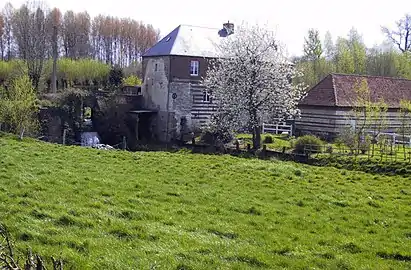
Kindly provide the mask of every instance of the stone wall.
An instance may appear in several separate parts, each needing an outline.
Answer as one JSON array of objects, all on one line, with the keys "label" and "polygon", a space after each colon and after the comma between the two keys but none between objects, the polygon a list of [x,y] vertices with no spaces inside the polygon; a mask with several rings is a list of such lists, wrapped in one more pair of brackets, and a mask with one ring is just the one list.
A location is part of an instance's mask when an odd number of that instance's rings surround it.
[{"label": "stone wall", "polygon": [[145,73],[142,88],[142,94],[144,98],[144,108],[152,110],[161,111],[167,111],[167,101],[169,82],[168,78],[169,70],[169,57],[154,57],[156,58],[145,59]]},{"label": "stone wall", "polygon": [[45,141],[56,143],[62,143],[63,132],[64,126],[63,128],[62,114],[60,110],[56,108],[42,108],[39,112],[40,131],[40,135],[43,136]]},{"label": "stone wall", "polygon": [[[191,113],[193,102],[193,96],[191,90],[190,83],[182,82],[170,82],[169,105],[168,107],[169,111],[173,113],[172,124],[172,133],[174,138],[180,138],[181,135],[185,135],[189,134],[192,130],[192,124]],[[184,122],[182,126],[182,121]]]}]

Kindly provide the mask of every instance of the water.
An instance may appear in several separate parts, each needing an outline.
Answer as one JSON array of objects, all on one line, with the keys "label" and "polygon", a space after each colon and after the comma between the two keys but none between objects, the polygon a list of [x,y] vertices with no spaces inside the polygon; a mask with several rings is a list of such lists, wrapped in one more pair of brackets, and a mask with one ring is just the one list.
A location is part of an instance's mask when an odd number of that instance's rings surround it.
[{"label": "water", "polygon": [[100,140],[99,136],[97,132],[83,132],[81,135],[81,146],[86,146],[90,147],[94,146],[98,144],[100,144]]}]

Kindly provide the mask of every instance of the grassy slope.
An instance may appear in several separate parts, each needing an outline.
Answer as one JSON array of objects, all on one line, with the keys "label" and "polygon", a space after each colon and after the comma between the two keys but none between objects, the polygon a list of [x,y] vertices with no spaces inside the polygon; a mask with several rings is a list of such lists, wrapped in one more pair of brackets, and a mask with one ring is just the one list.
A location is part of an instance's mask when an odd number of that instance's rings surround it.
[{"label": "grassy slope", "polygon": [[64,259],[77,269],[97,268],[104,269],[181,269],[221,269],[278,268],[307,269],[312,267],[327,269],[406,269],[411,267],[411,196],[410,179],[397,177],[377,176],[328,168],[309,167],[290,163],[243,159],[225,156],[208,156],[188,154],[107,152],[75,147],[65,147],[36,142],[20,142],[4,137],[0,139],[0,220],[9,227],[21,250],[29,246],[45,256],[58,255],[61,251]]}]

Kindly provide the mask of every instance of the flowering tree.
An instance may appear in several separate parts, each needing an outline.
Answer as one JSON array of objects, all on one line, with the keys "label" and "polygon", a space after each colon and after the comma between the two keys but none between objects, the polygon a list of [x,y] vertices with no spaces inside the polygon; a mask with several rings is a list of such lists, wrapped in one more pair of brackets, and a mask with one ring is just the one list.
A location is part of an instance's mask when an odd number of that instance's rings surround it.
[{"label": "flowering tree", "polygon": [[215,129],[223,128],[232,132],[245,129],[253,134],[253,149],[259,149],[261,141],[261,126],[264,121],[298,115],[299,111],[296,106],[304,91],[304,86],[292,84],[292,79],[299,75],[295,68],[286,58],[274,35],[269,31],[261,27],[241,25],[236,33],[222,39],[220,44],[216,44],[219,53],[219,57],[209,63],[209,68],[202,84],[214,96],[214,100],[218,103],[218,110],[212,118]]}]

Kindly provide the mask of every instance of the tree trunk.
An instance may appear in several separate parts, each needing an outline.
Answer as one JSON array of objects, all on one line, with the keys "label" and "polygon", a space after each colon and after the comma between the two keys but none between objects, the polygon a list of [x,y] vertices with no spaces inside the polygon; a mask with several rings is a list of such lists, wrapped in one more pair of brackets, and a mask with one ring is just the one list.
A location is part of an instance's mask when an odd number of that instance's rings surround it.
[{"label": "tree trunk", "polygon": [[54,27],[53,38],[53,59],[52,78],[52,86],[51,84],[52,89],[52,93],[56,93],[57,91],[57,62],[58,54],[57,33],[57,27]]},{"label": "tree trunk", "polygon": [[253,129],[253,149],[256,150],[260,148],[261,146],[261,130],[259,126],[255,126]]},{"label": "tree trunk", "polygon": [[24,126],[21,130],[20,134],[19,139],[22,140],[24,135],[25,129],[25,128]]}]

